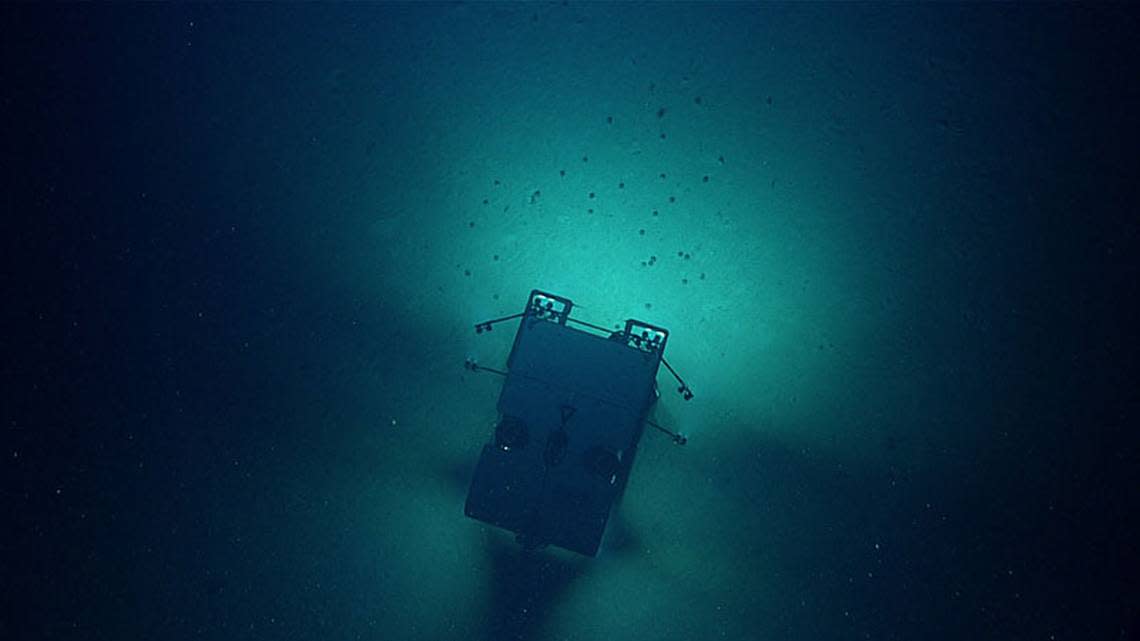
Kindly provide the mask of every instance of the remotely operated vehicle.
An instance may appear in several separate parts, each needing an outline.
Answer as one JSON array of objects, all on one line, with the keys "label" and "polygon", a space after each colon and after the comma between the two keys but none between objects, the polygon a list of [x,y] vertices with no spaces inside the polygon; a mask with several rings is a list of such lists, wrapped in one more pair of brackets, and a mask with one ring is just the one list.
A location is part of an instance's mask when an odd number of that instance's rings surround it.
[{"label": "remotely operated vehicle", "polygon": [[627,319],[622,329],[612,330],[571,318],[574,303],[567,298],[532,289],[523,312],[474,325],[476,333],[490,332],[497,323],[520,319],[505,371],[482,366],[469,357],[464,364],[469,371],[497,373],[505,378],[498,402],[498,418],[491,440],[483,446],[466,499],[465,515],[512,532],[525,548],[553,545],[591,557],[597,554],[613,506],[623,492],[645,424],[667,434],[681,446],[687,437],[650,421],[647,416],[659,396],[655,380],[662,363],[678,382],[677,392],[686,400],[694,398],[691,390],[664,358],[669,331],[644,321]]}]

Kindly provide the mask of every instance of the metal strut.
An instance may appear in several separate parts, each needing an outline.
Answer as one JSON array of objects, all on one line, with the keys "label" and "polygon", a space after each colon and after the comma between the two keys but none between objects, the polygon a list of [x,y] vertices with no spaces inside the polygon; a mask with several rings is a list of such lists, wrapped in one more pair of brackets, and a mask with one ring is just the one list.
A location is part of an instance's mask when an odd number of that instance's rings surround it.
[{"label": "metal strut", "polygon": [[667,435],[678,445],[683,445],[687,443],[687,437],[683,434],[678,432],[674,432],[662,426],[651,420],[647,419],[645,420],[651,426]]},{"label": "metal strut", "polygon": [[670,364],[665,359],[663,355],[661,361],[677,381],[680,384],[677,390],[682,396],[685,401],[693,399],[693,392],[681,378]]}]

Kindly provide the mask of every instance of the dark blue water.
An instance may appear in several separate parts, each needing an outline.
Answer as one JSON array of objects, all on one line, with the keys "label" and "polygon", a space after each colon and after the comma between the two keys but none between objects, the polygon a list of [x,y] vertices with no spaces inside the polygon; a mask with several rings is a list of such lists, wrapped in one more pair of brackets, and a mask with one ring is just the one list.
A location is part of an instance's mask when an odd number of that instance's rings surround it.
[{"label": "dark blue water", "polygon": [[[1140,107],[1132,49],[1138,14],[1125,6],[981,5],[460,4],[12,6],[1,8],[4,165],[2,391],[6,511],[0,637],[7,639],[1134,639],[1137,633],[1136,543],[1138,452],[1131,434],[1137,411],[1136,115]],[[634,316],[671,329],[667,356],[697,394],[685,403],[664,374],[654,420],[691,436],[683,449],[649,430],[597,559],[551,549],[523,552],[506,533],[463,517],[463,502],[481,445],[490,438],[501,379],[464,370],[468,355],[493,368],[506,361],[513,327],[476,337],[473,323],[518,311],[536,286],[574,299],[581,319],[606,326]]]}]

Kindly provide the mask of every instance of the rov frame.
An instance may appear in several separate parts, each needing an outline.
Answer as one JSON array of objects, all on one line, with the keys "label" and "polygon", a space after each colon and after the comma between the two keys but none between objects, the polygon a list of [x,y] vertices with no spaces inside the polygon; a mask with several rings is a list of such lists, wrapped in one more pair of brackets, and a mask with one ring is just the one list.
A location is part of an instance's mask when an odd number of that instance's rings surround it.
[{"label": "rov frame", "polygon": [[570,299],[536,289],[531,291],[523,312],[475,324],[476,334],[491,332],[496,324],[520,318],[505,371],[486,367],[467,357],[464,367],[473,372],[492,372],[505,378],[497,407],[499,416],[492,438],[483,446],[466,499],[465,515],[513,532],[526,549],[552,544],[590,557],[597,554],[611,510],[623,493],[645,424],[665,433],[679,446],[688,439],[649,420],[648,415],[659,396],[655,380],[662,363],[678,382],[677,392],[687,401],[694,393],[663,357],[670,333],[666,329],[641,320],[627,319],[621,330],[611,330],[570,317],[575,305]]}]

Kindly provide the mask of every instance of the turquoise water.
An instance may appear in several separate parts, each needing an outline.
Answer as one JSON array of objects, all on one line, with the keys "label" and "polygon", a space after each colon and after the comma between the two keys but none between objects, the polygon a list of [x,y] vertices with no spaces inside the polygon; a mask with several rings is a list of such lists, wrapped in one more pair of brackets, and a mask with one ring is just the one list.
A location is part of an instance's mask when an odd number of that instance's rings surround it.
[{"label": "turquoise water", "polygon": [[[1123,425],[1134,337],[1114,300],[1136,289],[1125,218],[1127,123],[1138,98],[1120,52],[1136,19],[1123,9],[969,5],[600,3],[164,6],[9,8],[9,122],[31,122],[14,151],[32,230],[11,243],[10,266],[63,286],[12,278],[27,356],[13,357],[5,393],[20,527],[9,593],[36,603],[0,628],[6,638],[651,639],[1128,639],[1137,632],[1113,569],[1136,554],[1122,526],[1136,511],[1108,488],[1134,474],[1133,448],[1106,455]],[[481,445],[490,438],[501,379],[463,370],[465,356],[498,368],[510,350],[513,325],[477,337],[473,323],[520,311],[533,287],[574,299],[577,318],[605,326],[638,317],[671,330],[667,357],[696,392],[690,403],[673,394],[665,373],[654,420],[690,436],[683,448],[650,430],[596,560],[553,549],[524,553],[507,533],[463,517],[463,502]]]}]

